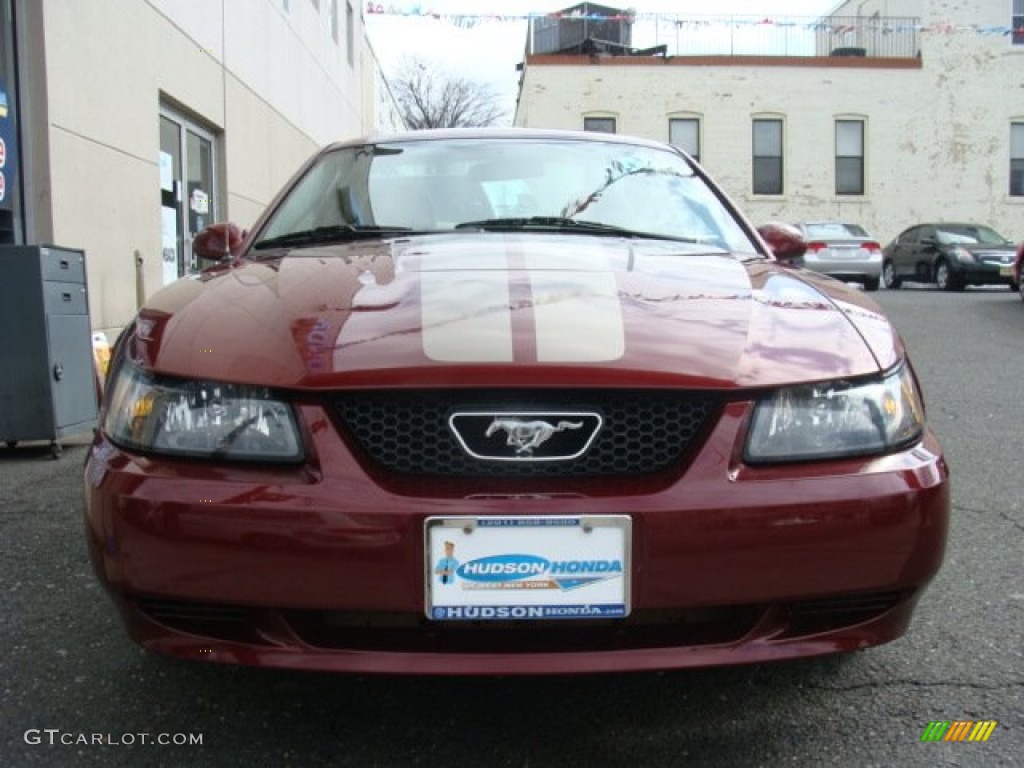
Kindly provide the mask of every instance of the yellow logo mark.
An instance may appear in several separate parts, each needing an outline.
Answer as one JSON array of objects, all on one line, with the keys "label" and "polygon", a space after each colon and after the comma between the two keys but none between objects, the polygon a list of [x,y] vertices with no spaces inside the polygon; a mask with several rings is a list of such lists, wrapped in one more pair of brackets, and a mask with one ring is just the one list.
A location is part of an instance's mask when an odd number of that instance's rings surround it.
[{"label": "yellow logo mark", "polygon": [[939,741],[956,742],[968,741],[979,742],[987,741],[998,723],[997,721],[931,721],[925,729],[921,737],[921,741],[935,742]]}]

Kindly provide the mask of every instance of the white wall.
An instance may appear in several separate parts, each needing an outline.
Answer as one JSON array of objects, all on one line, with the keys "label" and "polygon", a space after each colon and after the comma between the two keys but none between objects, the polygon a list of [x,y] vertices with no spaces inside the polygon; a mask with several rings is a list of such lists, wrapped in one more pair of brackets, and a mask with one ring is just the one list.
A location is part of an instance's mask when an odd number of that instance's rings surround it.
[{"label": "white wall", "polygon": [[[812,61],[795,61],[787,66],[749,65],[734,66],[688,65],[673,60],[647,62],[580,58],[576,66],[528,62],[515,123],[523,126],[580,129],[585,114],[615,114],[619,132],[668,141],[668,118],[678,111],[702,115],[702,163],[756,223],[772,219],[839,218],[861,222],[885,242],[916,221],[943,218],[969,219],[990,223],[1010,238],[1024,239],[1024,199],[1008,196],[1010,121],[1024,121],[1024,46],[1012,46],[1008,37],[963,29],[955,33],[921,32],[919,69],[869,68],[871,61],[851,61],[845,66],[808,66]],[[785,123],[785,195],[756,197],[751,191],[751,118],[763,114],[781,116]],[[834,195],[834,122],[837,117],[862,117],[866,122],[866,193],[862,198]],[[1010,25],[1010,3],[1003,0],[929,2],[921,24]],[[900,14],[908,12],[902,2],[853,3],[869,14],[873,5]],[[840,6],[836,15],[852,14]]]},{"label": "white wall", "polygon": [[143,255],[147,293],[160,287],[159,117],[161,104],[170,104],[216,135],[220,162],[221,217],[249,225],[284,182],[309,155],[323,144],[372,132],[379,98],[366,90],[378,88],[375,57],[368,55],[359,1],[353,0],[355,49],[350,62],[346,44],[346,0],[338,0],[338,43],[328,29],[328,0],[291,0],[287,14],[280,0],[43,0],[26,12],[25,44],[34,69],[28,77],[45,79],[26,90],[25,129],[37,137],[26,202],[37,210],[27,241],[53,243],[86,249],[93,328],[114,330],[128,322],[136,308],[135,252]]}]

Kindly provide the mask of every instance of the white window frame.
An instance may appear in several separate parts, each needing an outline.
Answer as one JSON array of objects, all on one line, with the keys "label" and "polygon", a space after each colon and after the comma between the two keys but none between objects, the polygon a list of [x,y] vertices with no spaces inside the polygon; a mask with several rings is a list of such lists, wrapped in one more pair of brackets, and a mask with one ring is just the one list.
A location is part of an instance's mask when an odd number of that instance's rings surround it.
[{"label": "white window frame", "polygon": [[[690,114],[669,115],[669,143],[688,153],[697,162],[701,162],[702,146],[702,135],[703,121],[701,116]],[[680,124],[692,125],[694,129],[693,134],[695,146],[687,146],[686,143],[677,141],[678,137],[674,135],[673,127]]]},{"label": "white window frame", "polygon": [[[615,134],[618,132],[617,117],[613,115],[603,114],[583,115],[583,130],[590,132],[598,132]],[[588,127],[588,122],[593,124],[601,121],[610,121],[612,130],[609,131],[598,128]]]},{"label": "white window frame", "polygon": [[[777,197],[784,195],[786,186],[785,179],[785,153],[786,131],[785,119],[778,115],[754,115],[751,121],[751,186],[752,194]],[[759,190],[759,166],[764,166],[764,162],[769,160],[777,162],[778,189],[769,191]],[[759,137],[757,127],[762,124],[777,124],[779,130],[777,151],[772,147],[773,152],[769,154],[763,144],[766,137]]]},{"label": "white window frame", "polygon": [[[835,147],[834,158],[835,192],[836,196],[864,196],[866,189],[866,120],[862,117],[852,116],[835,118],[834,125],[834,137]],[[858,187],[856,191],[841,188],[843,173],[840,168],[841,164],[850,165],[852,160],[859,161],[858,174]],[[845,125],[857,125],[860,129],[858,140],[859,147],[851,147],[848,139],[853,137],[841,137],[840,128]]]},{"label": "white window frame", "polygon": [[1024,117],[1011,121],[1010,127],[1008,192],[1011,198],[1019,198],[1024,199]]},{"label": "white window frame", "polygon": [[350,67],[355,67],[355,12],[352,4],[352,0],[346,0],[346,46],[348,62]]}]

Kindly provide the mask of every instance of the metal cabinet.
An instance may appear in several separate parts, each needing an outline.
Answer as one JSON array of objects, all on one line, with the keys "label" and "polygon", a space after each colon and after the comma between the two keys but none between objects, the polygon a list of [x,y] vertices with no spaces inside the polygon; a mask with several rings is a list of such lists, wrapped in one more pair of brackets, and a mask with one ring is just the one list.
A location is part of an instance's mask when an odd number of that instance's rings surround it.
[{"label": "metal cabinet", "polygon": [[60,455],[59,438],[93,428],[97,416],[96,379],[93,361],[84,251],[50,246],[0,246],[0,440],[13,447],[18,441],[49,440],[54,458]]}]

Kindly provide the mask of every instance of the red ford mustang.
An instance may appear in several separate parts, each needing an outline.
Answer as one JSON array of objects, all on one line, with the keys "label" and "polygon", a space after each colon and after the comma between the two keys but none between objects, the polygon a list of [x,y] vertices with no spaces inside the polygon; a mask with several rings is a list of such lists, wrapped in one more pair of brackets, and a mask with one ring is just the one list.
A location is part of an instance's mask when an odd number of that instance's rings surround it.
[{"label": "red ford mustang", "polygon": [[152,650],[187,658],[256,665],[359,672],[463,674],[579,673],[744,663],[846,651],[890,641],[906,631],[916,602],[942,562],[949,511],[948,471],[901,340],[876,305],[855,288],[779,262],[801,248],[783,225],[756,231],[697,165],[670,146],[609,135],[507,130],[422,132],[329,146],[309,161],[248,233],[221,225],[198,240],[201,256],[226,256],[218,266],[164,288],[145,305],[115,347],[99,429],[84,470],[87,536],[94,568],[114,599],[133,638]]}]

